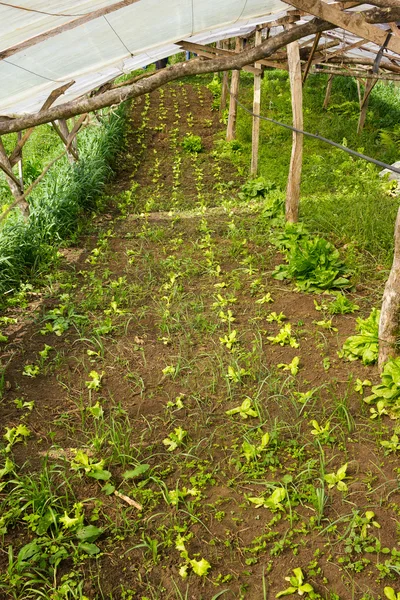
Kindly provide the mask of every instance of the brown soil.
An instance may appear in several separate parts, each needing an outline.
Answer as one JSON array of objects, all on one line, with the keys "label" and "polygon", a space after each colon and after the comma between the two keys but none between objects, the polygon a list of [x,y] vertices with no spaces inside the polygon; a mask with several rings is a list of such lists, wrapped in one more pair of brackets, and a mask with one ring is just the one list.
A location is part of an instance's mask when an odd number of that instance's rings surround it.
[{"label": "brown soil", "polygon": [[[224,599],[270,599],[289,585],[284,579],[299,566],[319,597],[335,600],[378,598],[387,584],[396,587],[399,559],[398,465],[392,455],[385,457],[379,441],[391,437],[392,423],[370,421],[368,408],[353,388],[356,378],[378,381],[376,368],[339,360],[337,353],[345,339],[354,332],[356,314],[333,317],[338,332],[330,332],[314,324],[323,317],[313,305],[328,296],[301,294],[271,277],[272,269],[283,260],[258,227],[259,204],[231,204],[242,181],[232,163],[214,154],[216,132],[223,130],[218,113],[210,111],[211,97],[207,89],[184,84],[152,94],[143,141],[137,141],[145,100],[141,97],[132,108],[127,146],[108,194],[111,199],[108,213],[99,219],[97,233],[82,240],[82,247],[66,251],[58,285],[27,295],[25,308],[9,308],[7,315],[19,321],[2,329],[9,338],[1,357],[6,369],[0,416],[3,427],[14,427],[23,420],[32,432],[26,443],[17,443],[11,450],[20,475],[35,478],[43,469],[44,458],[60,472],[52,475],[60,497],[68,480],[77,500],[84,501],[86,522],[98,511],[97,525],[103,527],[99,558],[62,561],[56,580],[75,570],[84,581],[83,593],[90,599],[213,599],[222,590]],[[113,494],[105,495],[100,482],[70,470],[75,447],[98,459],[105,459],[115,487],[144,506],[140,513]],[[348,462],[348,493],[326,489],[326,507],[318,522],[315,489],[322,487],[320,465],[323,456],[328,474]],[[6,532],[0,557],[0,572],[6,581],[7,549],[12,544],[15,553],[35,535],[20,518]],[[190,559],[204,557],[212,566],[206,578],[190,572],[186,581],[178,573],[184,561],[174,546],[179,533],[185,536]],[[277,335],[280,326],[265,319],[269,312],[284,312],[300,345],[298,349],[269,344],[267,336]],[[367,527],[369,547],[379,541],[390,555],[349,544],[361,531],[351,519],[374,510],[380,529]],[[291,499],[282,512],[257,507],[246,498],[268,494],[286,484]],[[271,435],[270,449],[257,461],[246,463],[241,450],[244,439],[258,444],[261,432]],[[231,308],[239,338],[238,351],[231,354],[219,341],[229,330],[218,315]],[[64,304],[69,326],[61,336],[42,332],[51,311]],[[261,418],[228,417],[226,411],[241,404],[246,397],[253,398]],[[310,419],[331,423],[332,438],[320,447],[311,433]],[[200,135],[205,149],[196,157],[182,151],[181,143],[187,133]],[[179,426],[188,432],[183,444],[170,453],[162,441]],[[142,478],[124,480],[123,473],[139,462],[151,465]],[[167,501],[167,490],[198,489],[197,495],[182,497],[177,505]],[[301,369],[295,379],[276,365],[288,362],[299,355]],[[356,291],[351,296],[361,307],[360,315],[370,314],[371,297]],[[183,159],[177,200],[173,193],[175,155]],[[86,385],[91,370],[104,374],[100,389],[89,391]],[[230,365],[246,370],[241,383],[230,382],[225,375]],[[312,400],[303,406],[292,394],[317,388]],[[24,365],[41,363],[40,372],[34,379],[23,374]],[[213,308],[219,294],[237,299],[224,307]],[[104,417],[97,422],[88,410],[99,401]],[[32,411],[17,409],[18,399],[35,402]],[[48,360],[39,361],[45,343],[52,347]],[[272,294],[273,304],[256,304],[268,291]],[[182,410],[166,406],[182,394]],[[171,131],[178,127],[178,145],[171,149]],[[5,507],[11,484],[1,492]],[[98,327],[108,323],[114,328],[108,333]],[[162,371],[168,366],[177,367],[172,375]],[[145,214],[148,198],[152,197],[151,212]],[[103,248],[97,260],[91,250]],[[46,588],[47,598],[60,598]],[[214,184],[232,182],[226,188]],[[72,511],[73,498],[65,508]],[[4,594],[1,598],[25,597]],[[203,187],[199,190],[199,168]]]}]

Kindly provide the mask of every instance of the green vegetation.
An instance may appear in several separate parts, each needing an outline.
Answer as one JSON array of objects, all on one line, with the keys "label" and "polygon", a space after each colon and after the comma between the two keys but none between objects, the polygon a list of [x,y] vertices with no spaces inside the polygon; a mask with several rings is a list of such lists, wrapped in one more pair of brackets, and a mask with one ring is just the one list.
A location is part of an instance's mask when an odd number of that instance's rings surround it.
[{"label": "green vegetation", "polygon": [[[4,294],[17,289],[20,283],[43,274],[57,259],[57,251],[61,244],[73,242],[82,231],[84,224],[83,215],[94,215],[100,206],[98,202],[105,183],[112,173],[111,166],[117,152],[121,147],[125,122],[124,117],[124,107],[104,119],[101,124],[93,125],[81,133],[79,138],[80,161],[71,166],[66,158],[59,161],[37,187],[29,198],[31,214],[28,222],[24,222],[15,210],[2,226],[0,232],[0,257],[1,262],[0,293]],[[28,183],[40,175],[42,169],[59,150],[49,126],[44,126],[37,131],[31,145],[27,147],[26,171],[25,176]],[[3,186],[0,191],[4,203],[10,200]]]}]

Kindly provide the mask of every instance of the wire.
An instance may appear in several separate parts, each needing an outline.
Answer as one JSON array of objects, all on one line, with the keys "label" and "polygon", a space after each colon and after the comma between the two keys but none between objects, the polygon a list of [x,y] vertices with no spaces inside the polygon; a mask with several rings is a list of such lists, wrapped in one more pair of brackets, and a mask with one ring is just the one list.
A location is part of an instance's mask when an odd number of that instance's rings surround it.
[{"label": "wire", "polygon": [[121,43],[127,51],[132,58],[134,55],[129,49],[121,38],[117,32],[108,20],[104,14],[104,18],[109,26],[115,34]]},{"label": "wire", "polygon": [[3,62],[5,62],[13,66],[31,74],[51,82],[55,83],[59,83],[59,81],[49,78],[43,75],[37,73],[26,68],[16,64],[6,59],[3,59]]},{"label": "wire", "polygon": [[53,13],[42,11],[36,9],[28,8],[22,6],[6,3],[8,2],[0,1],[0,5],[2,5],[7,7],[14,8],[19,10],[41,14],[49,16],[64,17],[69,17],[84,16],[85,13],[75,14]]},{"label": "wire", "polygon": [[229,92],[234,101],[246,112],[256,118],[267,121],[282,127],[309,137],[329,144],[353,156],[357,157],[398,174],[400,174],[400,168],[398,168],[348,148],[318,134],[314,134],[294,127],[292,126],[261,115],[257,115],[240,102],[236,96]]}]

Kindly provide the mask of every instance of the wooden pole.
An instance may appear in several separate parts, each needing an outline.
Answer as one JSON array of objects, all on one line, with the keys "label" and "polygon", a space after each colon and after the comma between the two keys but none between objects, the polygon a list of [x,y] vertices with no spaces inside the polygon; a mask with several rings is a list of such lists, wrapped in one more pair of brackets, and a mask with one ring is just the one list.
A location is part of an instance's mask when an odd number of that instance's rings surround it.
[{"label": "wooden pole", "polygon": [[[232,141],[236,136],[237,104],[235,100],[237,97],[239,89],[240,75],[240,71],[235,69],[232,73],[230,96],[229,109],[229,113],[226,137],[227,141]],[[238,53],[243,49],[243,41],[240,37],[236,37],[235,52]]]},{"label": "wooden pole", "polygon": [[[22,191],[24,188],[23,170],[23,166],[22,149],[21,147],[20,159],[19,157],[18,164],[18,170],[19,178],[21,189]],[[17,136],[18,142],[19,143],[21,143],[22,137],[22,132],[18,132]]]},{"label": "wooden pole", "polygon": [[328,105],[329,105],[332,88],[333,81],[334,75],[330,75],[328,79],[325,97],[323,105],[323,109],[327,109]]},{"label": "wooden pole", "polygon": [[[258,169],[259,136],[260,132],[260,119],[254,115],[260,115],[261,107],[261,74],[254,74],[254,87],[253,110],[252,135],[252,145],[251,172],[251,176],[256,176]],[[255,34],[255,46],[260,45],[262,40],[262,34],[261,30],[257,30]],[[256,63],[255,67],[260,69],[260,65]]]},{"label": "wooden pole", "polygon": [[394,256],[390,274],[385,286],[383,297],[379,326],[379,353],[378,366],[381,371],[384,363],[390,358],[396,356],[396,343],[399,332],[400,302],[400,209],[399,207],[396,220],[394,238]]},{"label": "wooden pole", "polygon": [[[298,222],[298,217],[302,164],[303,142],[303,134],[295,132],[293,132],[291,157],[287,187],[286,196],[286,208],[285,213],[287,222]],[[301,65],[300,60],[299,45],[296,41],[291,43],[287,46],[292,108],[293,120],[293,126],[299,129],[303,129],[303,110]],[[293,26],[288,25],[288,28]]]},{"label": "wooden pole", "polygon": [[[220,111],[222,114],[226,107],[228,94],[229,84],[229,74],[228,70],[223,72],[222,83],[221,95],[220,106]],[[230,41],[226,40],[223,43],[223,49],[228,50],[229,48],[229,42]]]},{"label": "wooden pole", "polygon": [[361,107],[360,115],[358,124],[357,133],[361,135],[366,119],[368,106],[370,94],[372,90],[376,83],[376,80],[372,80],[368,79],[366,82],[364,94],[362,102]]}]

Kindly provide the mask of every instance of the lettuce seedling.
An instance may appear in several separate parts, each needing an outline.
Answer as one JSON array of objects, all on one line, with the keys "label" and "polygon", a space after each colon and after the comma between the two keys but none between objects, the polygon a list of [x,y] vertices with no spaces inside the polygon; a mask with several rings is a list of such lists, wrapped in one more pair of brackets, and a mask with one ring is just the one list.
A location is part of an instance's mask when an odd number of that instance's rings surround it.
[{"label": "lettuce seedling", "polygon": [[230,416],[234,415],[239,413],[242,419],[246,419],[250,416],[251,417],[258,417],[258,413],[252,408],[252,402],[251,398],[247,397],[240,406],[234,408],[229,410],[224,413]]},{"label": "lettuce seedling", "polygon": [[268,498],[260,497],[248,497],[248,500],[252,503],[256,505],[256,508],[264,507],[269,509],[273,512],[280,510],[284,510],[282,502],[286,497],[286,490],[281,487],[277,487],[273,492]]},{"label": "lettuce seedling", "polygon": [[384,589],[384,593],[387,599],[390,600],[400,600],[400,590],[399,592],[395,592],[395,591],[392,587],[388,586],[387,585]]},{"label": "lettuce seedling", "polygon": [[299,366],[300,358],[297,356],[295,356],[292,361],[288,364],[284,363],[281,363],[277,365],[279,369],[281,369],[285,371],[290,371],[290,373],[294,376],[296,376],[299,370]]},{"label": "lettuce seedling", "polygon": [[174,429],[174,432],[169,434],[168,437],[163,440],[163,444],[166,446],[168,451],[174,451],[178,446],[182,445],[184,440],[187,435],[187,431],[184,430],[180,427]]},{"label": "lettuce seedling", "polygon": [[347,476],[346,473],[348,464],[346,463],[338,469],[336,473],[333,472],[324,476],[324,480],[328,483],[328,488],[330,489],[336,486],[338,490],[344,492],[348,490],[348,488],[344,480]]},{"label": "lettuce seedling", "polygon": [[262,435],[260,444],[258,445],[252,444],[246,440],[242,444],[242,451],[245,458],[247,462],[249,462],[261,456],[262,452],[266,449],[269,443],[270,439],[269,433],[267,432]]},{"label": "lettuce seedling", "polygon": [[277,593],[275,597],[279,598],[283,596],[290,595],[296,592],[302,596],[306,593],[310,593],[314,592],[313,587],[309,584],[304,582],[304,575],[300,567],[293,569],[294,576],[288,577],[284,579],[290,583],[290,587],[284,590]]},{"label": "lettuce seedling", "polygon": [[10,452],[12,447],[17,443],[22,441],[30,435],[31,431],[23,424],[19,424],[18,426],[10,428],[6,427],[6,432],[3,436],[8,443],[5,449],[5,452],[8,453]]},{"label": "lettuce seedling", "polygon": [[342,351],[338,352],[338,356],[346,358],[351,362],[358,359],[362,361],[364,365],[374,364],[378,357],[378,349],[379,341],[378,334],[380,311],[374,308],[371,312],[370,316],[366,319],[357,318],[356,323],[356,328],[357,334],[349,337],[343,344]]},{"label": "lettuce seedling", "polygon": [[291,334],[291,323],[286,323],[288,324],[284,325],[276,336],[268,336],[267,339],[273,344],[278,344],[282,346],[289,345],[294,348],[299,348],[299,344],[295,338]]}]

